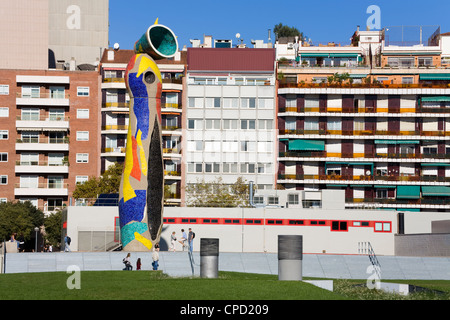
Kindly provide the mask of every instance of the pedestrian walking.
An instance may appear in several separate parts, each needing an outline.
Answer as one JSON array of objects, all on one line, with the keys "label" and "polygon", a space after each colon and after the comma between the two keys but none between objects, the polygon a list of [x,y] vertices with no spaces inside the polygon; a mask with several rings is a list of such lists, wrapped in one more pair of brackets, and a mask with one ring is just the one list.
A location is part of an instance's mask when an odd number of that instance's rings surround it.
[{"label": "pedestrian walking", "polygon": [[71,239],[67,234],[64,239],[65,246],[64,249],[65,252],[71,252],[70,246],[71,242]]},{"label": "pedestrian walking", "polygon": [[169,251],[173,251],[174,252],[176,251],[175,247],[177,239],[175,233],[175,231],[173,231],[171,235],[171,248],[170,246]]},{"label": "pedestrian walking", "polygon": [[195,233],[193,232],[191,228],[189,228],[188,239],[189,249],[192,254],[193,248],[193,241],[195,237]]},{"label": "pedestrian walking", "polygon": [[153,263],[152,261],[153,270],[158,270],[159,264],[159,246],[160,245],[156,244],[153,250],[152,257]]},{"label": "pedestrian walking", "polygon": [[130,259],[131,255],[129,252],[126,257],[123,260],[124,265],[125,263],[125,268],[122,270],[130,270],[131,272],[132,268],[131,262]]}]

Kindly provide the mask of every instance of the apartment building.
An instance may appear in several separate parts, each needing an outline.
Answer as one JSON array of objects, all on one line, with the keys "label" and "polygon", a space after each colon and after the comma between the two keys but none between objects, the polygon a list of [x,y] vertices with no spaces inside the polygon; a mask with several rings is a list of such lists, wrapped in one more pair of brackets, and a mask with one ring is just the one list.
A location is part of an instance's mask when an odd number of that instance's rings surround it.
[{"label": "apartment building", "polygon": [[47,213],[69,204],[71,195],[75,189],[77,183],[82,183],[92,176],[100,175],[99,148],[99,107],[100,103],[99,90],[99,75],[96,71],[28,70],[0,70],[0,129],[1,133],[0,148],[1,157],[0,168],[1,175],[0,192],[0,201],[30,201],[37,207]]},{"label": "apartment building", "polygon": [[[278,72],[283,75],[278,88],[278,170],[277,183],[286,189],[307,190],[339,189],[345,190],[346,208],[370,207],[374,208],[419,211],[449,211],[450,205],[450,71],[441,60],[447,53],[444,44],[447,34],[435,35],[427,44],[409,45],[386,44],[383,31],[360,32],[356,31],[352,39],[352,44],[345,46],[330,44],[315,47],[299,45],[297,59],[278,66]],[[379,43],[375,50],[366,51],[360,42],[369,40],[364,37],[375,37]]]},{"label": "apartment building", "polygon": [[201,182],[215,182],[219,176],[224,184],[234,184],[239,176],[248,181],[253,181],[259,189],[275,189],[275,184],[276,144],[275,125],[276,88],[275,69],[275,49],[193,47],[187,49],[187,77],[186,92],[187,100],[183,146],[186,165],[185,185]]},{"label": "apartment building", "polygon": [[[128,130],[129,108],[130,97],[127,92],[124,78],[127,64],[134,54],[134,50],[109,49],[104,52],[101,62],[100,71],[102,80],[101,89],[102,100],[101,115],[101,168],[102,172],[115,162],[123,163],[125,159],[126,136]],[[183,82],[186,66],[186,51],[177,53],[173,59],[164,59],[156,61],[161,72],[163,82],[161,103],[163,147],[166,193],[165,204],[177,206],[181,204],[182,154],[181,144],[182,138]]]}]

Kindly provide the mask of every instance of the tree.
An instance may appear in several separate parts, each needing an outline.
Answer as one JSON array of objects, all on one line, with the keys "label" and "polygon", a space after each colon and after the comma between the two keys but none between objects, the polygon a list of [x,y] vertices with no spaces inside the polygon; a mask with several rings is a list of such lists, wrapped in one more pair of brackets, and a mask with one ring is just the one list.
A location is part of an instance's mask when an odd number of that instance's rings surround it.
[{"label": "tree", "polygon": [[46,217],[44,221],[45,233],[45,237],[46,241],[52,245],[57,248],[59,248],[61,244],[62,220],[62,214],[61,210],[57,210],[57,211],[53,213]]},{"label": "tree", "polygon": [[73,197],[76,199],[84,198],[91,199],[97,198],[98,194],[105,194],[118,193],[119,191],[121,178],[123,169],[123,165],[116,162],[111,166],[99,177],[91,176],[89,180],[82,184],[78,184],[76,188],[73,193]]},{"label": "tree", "polygon": [[248,186],[245,179],[239,177],[234,184],[230,185],[224,183],[220,177],[212,182],[206,182],[203,180],[193,184],[189,184],[186,188],[187,198],[187,206],[204,207],[229,207],[248,206]]},{"label": "tree", "polygon": [[297,28],[293,27],[286,26],[281,23],[275,25],[273,31],[276,34],[277,38],[278,39],[282,37],[293,37],[298,36],[299,38],[299,40],[303,40],[303,33],[298,30]]},{"label": "tree", "polygon": [[27,202],[14,202],[0,203],[0,240],[9,240],[12,234],[16,234],[18,237],[22,235],[25,241],[31,239],[32,232],[34,232],[34,228],[42,226],[44,221],[44,213],[38,209],[30,202],[26,201]]}]

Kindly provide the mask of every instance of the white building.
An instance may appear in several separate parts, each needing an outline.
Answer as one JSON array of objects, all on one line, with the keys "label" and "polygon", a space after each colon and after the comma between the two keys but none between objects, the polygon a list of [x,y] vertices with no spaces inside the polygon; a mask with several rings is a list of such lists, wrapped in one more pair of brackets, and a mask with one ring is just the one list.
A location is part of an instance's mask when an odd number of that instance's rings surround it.
[{"label": "white building", "polygon": [[185,184],[195,183],[199,181],[211,182],[220,176],[224,183],[231,184],[241,177],[258,185],[259,189],[274,189],[274,178],[276,170],[276,137],[275,132],[276,120],[275,57],[275,49],[226,48],[188,48],[187,88],[186,90],[187,102],[185,117],[186,124],[183,145],[186,162]]}]

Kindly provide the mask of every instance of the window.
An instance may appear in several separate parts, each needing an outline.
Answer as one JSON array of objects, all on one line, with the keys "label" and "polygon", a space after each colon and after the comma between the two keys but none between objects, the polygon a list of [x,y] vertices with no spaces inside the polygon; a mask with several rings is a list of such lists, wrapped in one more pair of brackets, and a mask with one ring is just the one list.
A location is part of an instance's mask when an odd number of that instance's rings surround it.
[{"label": "window", "polygon": [[63,188],[63,186],[64,178],[61,176],[49,176],[48,179],[48,188],[51,189],[58,189]]},{"label": "window", "polygon": [[307,130],[319,130],[319,123],[318,119],[306,119],[304,123],[304,129]]},{"label": "window", "polygon": [[391,223],[389,222],[375,222],[375,231],[378,232],[390,232],[391,230]]},{"label": "window", "polygon": [[82,184],[88,181],[88,176],[76,176],[76,184]]},{"label": "window", "polygon": [[0,85],[0,95],[9,95],[9,85]]},{"label": "window", "polygon": [[241,101],[241,108],[249,108],[253,109],[256,108],[256,98],[242,98]]},{"label": "window", "polygon": [[22,153],[20,157],[20,165],[29,165],[27,166],[34,165],[38,165],[39,163],[39,154],[37,153]]},{"label": "window", "polygon": [[221,120],[219,119],[206,119],[205,122],[205,129],[213,129],[220,130],[220,126]]},{"label": "window", "polygon": [[288,197],[288,204],[291,205],[298,205],[299,203],[299,194],[289,194]]},{"label": "window", "polygon": [[50,87],[50,97],[54,99],[64,99],[65,97],[65,89],[66,88],[57,86],[59,87],[54,86],[56,87]]},{"label": "window", "polygon": [[89,109],[77,109],[77,119],[89,119]]},{"label": "window", "polygon": [[321,200],[302,200],[303,209],[304,208],[320,208],[321,206]]},{"label": "window", "polygon": [[0,153],[0,162],[8,162],[8,153],[2,153],[4,152]]},{"label": "window", "polygon": [[433,58],[431,57],[420,57],[419,56],[418,61],[419,66],[432,66],[433,64]]},{"label": "window", "polygon": [[38,176],[22,176],[24,175],[20,176],[20,188],[38,188],[39,183],[38,182]]},{"label": "window", "polygon": [[89,87],[77,87],[77,96],[83,96],[88,97],[89,95]]},{"label": "window", "polygon": [[49,166],[59,166],[63,165],[64,159],[64,154],[62,153],[49,153],[48,156],[48,162]]},{"label": "window", "polygon": [[201,130],[203,129],[203,120],[199,119],[189,119],[188,122],[188,129],[192,129]]},{"label": "window", "polygon": [[30,131],[28,132],[23,132],[21,136],[22,138],[22,142],[25,143],[38,143],[39,141],[39,134],[38,132],[34,132]]},{"label": "window", "polygon": [[76,156],[76,162],[79,163],[88,163],[89,158],[89,154],[87,153],[77,153]]},{"label": "window", "polygon": [[254,120],[241,120],[241,129],[245,130],[250,129],[255,129],[256,127],[256,121]]},{"label": "window", "polygon": [[258,108],[263,109],[272,109],[274,107],[274,103],[273,99],[267,98],[259,98],[258,101]]},{"label": "window", "polygon": [[241,141],[241,146],[240,151],[256,151],[256,142],[254,141]]},{"label": "window", "polygon": [[6,175],[0,175],[0,185],[7,185],[8,183],[8,176]]},{"label": "window", "polygon": [[223,108],[238,108],[239,104],[239,99],[237,98],[223,98]]},{"label": "window", "polygon": [[22,98],[39,98],[40,96],[40,90],[39,86],[22,86]]},{"label": "window", "polygon": [[413,82],[414,78],[412,77],[402,77],[402,84],[413,84]]},{"label": "window", "polygon": [[278,205],[279,201],[279,200],[278,196],[269,196],[268,199],[268,205]]},{"label": "window", "polygon": [[348,225],[347,221],[332,221],[331,231],[348,231]]},{"label": "window", "polygon": [[233,129],[237,129],[238,127],[238,120],[224,119],[223,122],[223,128],[224,130]]},{"label": "window", "polygon": [[23,108],[21,112],[21,120],[39,120],[39,118],[40,110],[37,108]]},{"label": "window", "polygon": [[342,130],[342,123],[341,119],[328,119],[327,124],[327,129],[329,130],[333,130],[338,131]]},{"label": "window", "polygon": [[204,106],[204,99],[202,98],[192,98],[192,97],[188,99],[188,106],[194,108],[203,108]]},{"label": "window", "polygon": [[264,197],[262,196],[254,196],[253,201],[254,204],[257,205],[263,205],[264,203]]},{"label": "window", "polygon": [[1,107],[0,110],[0,117],[9,117],[9,108],[5,107]]},{"label": "window", "polygon": [[7,130],[0,130],[0,140],[8,140],[9,136],[9,131]]},{"label": "window", "polygon": [[205,107],[208,108],[220,108],[221,106],[221,98],[219,97],[216,97],[212,98],[205,98]]},{"label": "window", "polygon": [[48,199],[47,204],[47,210],[49,211],[53,211],[57,209],[58,208],[62,208],[63,206],[63,200],[61,199]]},{"label": "window", "polygon": [[59,121],[64,120],[65,114],[64,109],[50,109],[49,112],[49,120],[52,121]]},{"label": "window", "polygon": [[258,129],[263,130],[272,130],[273,128],[273,120],[258,120]]},{"label": "window", "polygon": [[376,189],[376,198],[379,199],[387,199],[388,197],[388,190],[386,189]]},{"label": "window", "polygon": [[77,131],[76,136],[76,140],[79,141],[89,141],[89,131]]}]

